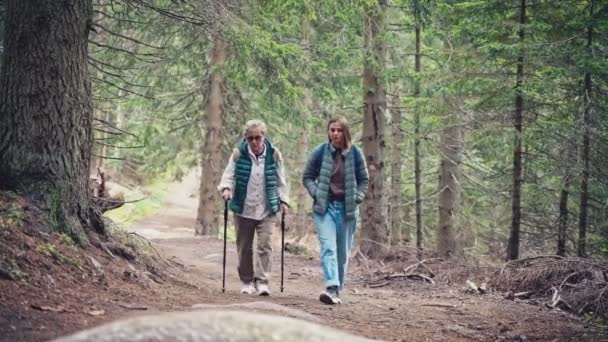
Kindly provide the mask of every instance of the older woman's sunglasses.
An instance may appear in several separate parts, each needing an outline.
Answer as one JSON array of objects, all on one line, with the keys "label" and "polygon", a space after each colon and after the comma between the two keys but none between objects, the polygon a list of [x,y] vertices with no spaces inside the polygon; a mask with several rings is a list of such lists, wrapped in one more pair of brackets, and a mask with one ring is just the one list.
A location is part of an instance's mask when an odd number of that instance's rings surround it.
[{"label": "older woman's sunglasses", "polygon": [[263,138],[263,136],[259,135],[257,136],[248,136],[246,137],[247,141],[251,142],[255,140],[256,141],[261,141]]}]

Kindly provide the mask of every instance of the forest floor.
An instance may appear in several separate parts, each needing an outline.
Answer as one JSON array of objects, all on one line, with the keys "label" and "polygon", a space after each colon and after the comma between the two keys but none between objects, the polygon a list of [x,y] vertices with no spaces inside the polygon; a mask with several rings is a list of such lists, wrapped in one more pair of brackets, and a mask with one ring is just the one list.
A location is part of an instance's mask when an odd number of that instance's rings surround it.
[{"label": "forest floor", "polygon": [[[45,246],[56,246],[56,252],[41,253],[40,240],[30,234],[6,234],[7,229],[0,229],[0,246],[13,249],[15,262],[10,262],[5,254],[2,260],[3,269],[18,264],[30,274],[21,280],[10,280],[0,276],[0,341],[43,341],[120,318],[161,312],[193,310],[193,304],[232,306],[257,301],[252,307],[241,306],[242,310],[264,311],[273,314],[291,315],[295,312],[302,312],[304,317],[312,317],[319,323],[365,337],[389,341],[608,341],[607,337],[581,319],[558,310],[507,299],[500,293],[473,294],[465,291],[464,284],[428,283],[412,279],[405,279],[377,288],[367,286],[363,279],[370,274],[369,266],[354,260],[350,275],[351,283],[342,294],[344,304],[333,306],[324,305],[317,299],[323,285],[317,257],[285,254],[285,291],[280,293],[280,254],[275,247],[273,277],[271,281],[272,297],[239,294],[240,283],[236,271],[236,253],[234,243],[228,243],[226,279],[226,292],[222,294],[222,240],[194,237],[193,230],[197,199],[189,196],[197,187],[187,176],[185,181],[174,186],[161,211],[134,224],[129,230],[148,239],[167,265],[163,270],[115,257],[97,248],[88,248],[85,256],[61,243],[61,238],[46,237]],[[81,262],[65,262],[75,258],[81,258]],[[275,304],[268,307],[258,302]]]}]

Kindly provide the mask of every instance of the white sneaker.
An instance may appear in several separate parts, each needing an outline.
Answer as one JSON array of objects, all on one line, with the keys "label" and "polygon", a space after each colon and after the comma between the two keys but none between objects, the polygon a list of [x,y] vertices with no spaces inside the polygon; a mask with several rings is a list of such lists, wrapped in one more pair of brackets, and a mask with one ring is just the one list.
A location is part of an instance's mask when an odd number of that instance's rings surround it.
[{"label": "white sneaker", "polygon": [[241,288],[240,294],[254,294],[256,291],[255,287],[253,283],[244,283]]},{"label": "white sneaker", "polygon": [[257,292],[259,296],[270,296],[270,290],[268,285],[263,283],[258,283],[258,288]]}]

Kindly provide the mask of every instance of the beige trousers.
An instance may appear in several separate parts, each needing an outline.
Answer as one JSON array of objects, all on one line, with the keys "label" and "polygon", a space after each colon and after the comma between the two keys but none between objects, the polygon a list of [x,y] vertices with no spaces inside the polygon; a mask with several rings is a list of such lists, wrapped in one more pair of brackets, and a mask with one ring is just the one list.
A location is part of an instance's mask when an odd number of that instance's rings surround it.
[{"label": "beige trousers", "polygon": [[[238,258],[238,271],[240,280],[244,283],[257,282],[267,284],[269,280],[271,269],[272,245],[271,241],[273,230],[277,219],[277,215],[271,215],[261,220],[249,219],[236,215],[234,216],[236,227],[236,239]],[[257,246],[255,259],[253,253],[253,244],[256,231],[257,233]]]}]

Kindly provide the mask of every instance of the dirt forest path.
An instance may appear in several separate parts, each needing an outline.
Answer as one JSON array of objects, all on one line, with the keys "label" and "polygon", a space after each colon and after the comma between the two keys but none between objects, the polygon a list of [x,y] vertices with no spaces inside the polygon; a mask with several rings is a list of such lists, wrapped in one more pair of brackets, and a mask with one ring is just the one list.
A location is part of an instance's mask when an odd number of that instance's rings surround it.
[{"label": "dirt forest path", "polygon": [[[418,282],[397,289],[383,288],[375,289],[364,287],[355,281],[343,294],[344,303],[336,306],[327,306],[318,301],[322,280],[317,259],[286,254],[285,271],[285,291],[280,294],[280,251],[277,245],[273,254],[273,276],[271,283],[272,297],[239,295],[240,284],[236,270],[236,253],[234,243],[228,243],[226,286],[226,293],[221,293],[222,261],[222,242],[214,239],[194,237],[193,226],[196,215],[197,201],[191,194],[199,188],[195,174],[189,173],[181,183],[173,185],[162,209],[155,214],[136,223],[128,229],[149,239],[162,256],[184,265],[178,276],[183,283],[188,285],[194,290],[184,294],[184,301],[193,304],[230,305],[254,302],[266,302],[274,304],[267,313],[283,314],[296,310],[322,324],[365,337],[389,341],[589,341],[608,340],[594,332],[581,321],[561,312],[503,299],[500,295],[488,294],[483,296],[467,294],[461,286],[451,286],[440,284],[429,285]],[[353,267],[352,279],[357,279],[357,267]],[[278,308],[286,308],[284,313]]]}]

